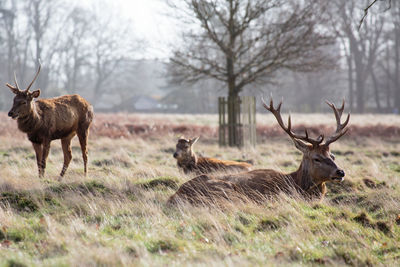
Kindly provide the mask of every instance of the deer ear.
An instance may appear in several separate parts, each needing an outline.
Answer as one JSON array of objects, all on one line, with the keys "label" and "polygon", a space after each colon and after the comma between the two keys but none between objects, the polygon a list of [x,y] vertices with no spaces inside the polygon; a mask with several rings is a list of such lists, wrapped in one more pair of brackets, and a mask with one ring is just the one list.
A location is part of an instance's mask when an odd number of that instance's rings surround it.
[{"label": "deer ear", "polygon": [[30,96],[33,98],[36,98],[40,96],[40,89],[39,89],[37,90],[36,90],[31,93],[30,92]]},{"label": "deer ear", "polygon": [[14,94],[18,94],[20,91],[20,90],[13,86],[7,83],[6,82],[6,86],[10,88],[10,89]]},{"label": "deer ear", "polygon": [[196,143],[198,141],[199,137],[195,137],[195,138],[189,140],[189,143],[192,145]]},{"label": "deer ear", "polygon": [[309,151],[311,147],[303,142],[299,140],[292,138],[294,139],[292,139],[297,149],[298,149],[302,152],[305,153]]}]

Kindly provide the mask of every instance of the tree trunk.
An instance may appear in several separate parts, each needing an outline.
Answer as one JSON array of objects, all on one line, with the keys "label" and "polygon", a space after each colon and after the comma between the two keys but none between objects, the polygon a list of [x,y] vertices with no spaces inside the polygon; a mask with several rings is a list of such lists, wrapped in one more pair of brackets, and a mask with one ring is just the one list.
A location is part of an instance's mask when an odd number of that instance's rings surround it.
[{"label": "tree trunk", "polygon": [[379,90],[378,86],[379,86],[375,75],[373,71],[371,69],[371,77],[373,82],[374,92],[375,100],[377,108],[377,111],[380,113],[382,113],[382,109],[380,103]]},{"label": "tree trunk", "polygon": [[392,112],[392,100],[393,102],[392,95],[392,90],[391,86],[392,78],[390,74],[390,62],[391,56],[390,58],[391,52],[390,54],[389,44],[386,45],[385,54],[385,62],[384,60],[385,65],[386,66],[382,68],[385,70],[386,77],[385,89],[386,96],[385,94],[386,104],[386,111],[388,112]]},{"label": "tree trunk", "polygon": [[[41,45],[42,33],[43,29],[41,29],[40,16],[41,14],[39,8],[40,3],[38,2],[34,2],[33,6],[34,10],[34,24],[33,26],[35,34],[35,50],[36,62],[37,62],[42,59],[41,56],[42,49]],[[38,77],[37,81],[37,85],[41,88],[42,92],[46,89],[43,83],[44,79],[43,78],[43,74]]]},{"label": "tree trunk", "polygon": [[231,80],[228,84],[229,88],[228,103],[228,125],[229,123],[228,132],[228,142],[230,147],[239,146],[241,146],[242,141],[241,143],[240,136],[241,138],[239,123],[240,125],[240,100],[238,91],[235,88],[234,80]]},{"label": "tree trunk", "polygon": [[356,84],[356,89],[357,107],[357,112],[360,113],[364,113],[365,106],[364,99],[365,101],[364,92],[365,82],[363,79],[362,75],[357,75]]},{"label": "tree trunk", "polygon": [[95,105],[100,104],[97,102],[99,102],[102,95],[100,91],[101,91],[102,82],[100,76],[101,78],[100,74],[95,83],[95,85],[93,90],[93,94],[91,100],[92,104]]},{"label": "tree trunk", "polygon": [[348,69],[348,73],[349,91],[349,97],[350,111],[354,110],[354,89],[353,68],[353,63],[351,54],[350,53],[347,57]]},{"label": "tree trunk", "polygon": [[395,86],[394,90],[395,98],[395,105],[394,105],[397,110],[397,114],[398,113],[400,112],[400,28],[397,24],[396,26],[397,26],[395,30],[395,47],[394,45],[395,53],[395,69],[394,78]]},{"label": "tree trunk", "polygon": [[229,39],[228,51],[226,53],[227,80],[229,93],[228,94],[228,121],[229,125],[228,130],[229,142],[229,146],[241,146],[241,142],[240,125],[239,127],[240,119],[240,106],[239,91],[236,85],[235,69],[234,68],[235,60],[233,51],[235,46],[235,26],[233,17],[235,12],[234,9],[234,5],[232,0],[229,0],[229,15],[230,15],[228,23]]},{"label": "tree trunk", "polygon": [[356,95],[357,111],[358,113],[362,113],[364,112],[365,104],[365,80],[368,76],[366,72],[365,73],[365,68],[363,63],[361,54],[357,49],[355,45],[356,44],[352,44],[355,67],[356,81]]}]

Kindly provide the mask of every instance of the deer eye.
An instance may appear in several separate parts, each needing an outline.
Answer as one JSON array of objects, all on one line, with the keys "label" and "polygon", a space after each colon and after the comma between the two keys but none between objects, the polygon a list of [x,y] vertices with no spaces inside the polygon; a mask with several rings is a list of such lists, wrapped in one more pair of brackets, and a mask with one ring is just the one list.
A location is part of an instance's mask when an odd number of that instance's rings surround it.
[{"label": "deer eye", "polygon": [[25,101],[21,101],[20,104],[23,105],[27,104],[27,102]]},{"label": "deer eye", "polygon": [[314,162],[320,163],[322,161],[318,158],[314,158],[314,160],[313,158]]},{"label": "deer eye", "polygon": [[335,155],[331,153],[330,155],[333,161],[334,159],[335,161]]}]

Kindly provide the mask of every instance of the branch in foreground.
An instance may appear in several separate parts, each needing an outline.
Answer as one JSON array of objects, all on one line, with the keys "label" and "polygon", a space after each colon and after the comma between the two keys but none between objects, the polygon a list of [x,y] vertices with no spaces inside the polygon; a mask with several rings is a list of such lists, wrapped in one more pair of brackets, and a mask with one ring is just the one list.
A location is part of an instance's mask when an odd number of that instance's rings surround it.
[{"label": "branch in foreground", "polygon": [[[364,10],[364,14],[360,21],[358,28],[359,31],[367,15],[370,8],[378,2],[378,0],[374,0],[372,3],[367,6]],[[386,11],[391,8],[391,4],[392,0],[388,0],[389,5],[387,9],[384,10]],[[386,0],[382,0],[380,1],[384,1]]]}]

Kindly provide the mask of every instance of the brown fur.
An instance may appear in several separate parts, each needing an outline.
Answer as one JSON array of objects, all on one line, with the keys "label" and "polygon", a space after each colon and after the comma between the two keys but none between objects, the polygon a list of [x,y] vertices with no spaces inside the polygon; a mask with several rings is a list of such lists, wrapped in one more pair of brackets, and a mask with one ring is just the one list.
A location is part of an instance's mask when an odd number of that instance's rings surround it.
[{"label": "brown fur", "polygon": [[[314,140],[308,137],[307,131],[305,136],[301,136],[293,134],[290,129],[291,125],[289,118],[289,126],[286,128],[280,116],[280,104],[276,110],[274,110],[272,100],[270,106],[265,107],[269,110],[276,116],[278,121],[281,126],[291,137],[295,145],[303,154],[303,158],[298,170],[292,173],[286,174],[270,169],[263,169],[221,176],[199,176],[183,184],[173,196],[167,201],[170,203],[176,203],[182,200],[194,204],[204,203],[204,198],[217,198],[221,196],[228,199],[232,194],[235,198],[239,195],[257,202],[261,201],[278,194],[281,192],[288,194],[296,192],[307,198],[322,197],[326,194],[326,182],[337,181],[341,181],[345,174],[334,162],[334,156],[330,153],[329,144],[335,141],[345,133],[344,129],[348,122],[349,116],[344,124],[340,124],[340,117],[343,111],[344,105],[338,111],[331,103],[330,105],[334,110],[338,125],[337,130],[334,135],[327,139],[326,143],[322,145],[323,137]],[[211,193],[203,193],[208,191],[208,188]]]},{"label": "brown fur", "polygon": [[232,172],[249,171],[253,165],[248,164],[248,163],[216,159],[214,158],[198,157],[193,150],[193,145],[199,138],[189,139],[189,140],[182,138],[178,140],[178,141],[174,155],[177,160],[177,164],[179,168],[183,170],[185,174],[194,173],[201,174],[205,174],[219,171]]},{"label": "brown fur", "polygon": [[84,164],[84,172],[87,173],[87,156],[88,152],[87,147],[89,128],[93,119],[93,108],[85,99],[78,95],[69,95],[48,99],[42,99],[35,101],[32,100],[40,95],[40,89],[29,93],[29,88],[23,91],[19,90],[18,86],[16,81],[16,87],[6,84],[15,95],[13,106],[9,113],[9,116],[17,119],[18,127],[21,131],[27,134],[28,138],[32,143],[36,154],[39,176],[43,178],[45,171],[47,158],[49,153],[51,140],[61,139],[62,147],[64,155],[64,164],[60,176],[64,175],[72,158],[72,154],[70,144],[73,137],[77,135],[79,139],[81,147]]},{"label": "brown fur", "polygon": [[[169,199],[168,203],[177,203],[179,199],[186,201],[192,204],[205,203],[207,198],[214,199],[222,196],[227,199],[232,198],[238,199],[238,195],[244,196],[248,199],[258,202],[274,196],[282,192],[288,194],[298,193],[307,198],[311,198],[315,197],[322,198],[326,192],[326,187],[325,183],[332,180],[329,175],[320,177],[311,173],[311,169],[309,165],[309,160],[305,156],[298,170],[292,173],[286,174],[270,169],[261,169],[245,172],[220,176],[208,176],[204,175],[197,177],[183,184],[173,196]],[[199,177],[201,177],[202,183],[199,183]],[[208,189],[209,187],[211,192],[205,193]]]},{"label": "brown fur", "polygon": [[178,204],[184,201],[189,203],[193,205],[202,204],[215,204],[221,200],[231,200],[237,191],[235,185],[227,181],[222,181],[206,175],[200,175],[181,185],[177,192],[169,198],[168,203],[173,205]]}]

